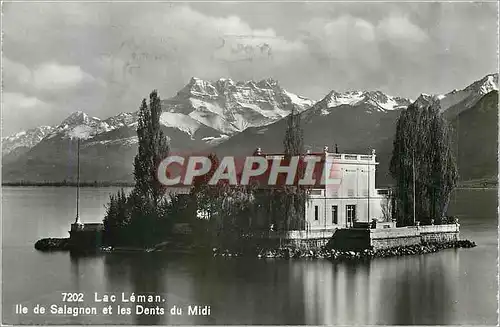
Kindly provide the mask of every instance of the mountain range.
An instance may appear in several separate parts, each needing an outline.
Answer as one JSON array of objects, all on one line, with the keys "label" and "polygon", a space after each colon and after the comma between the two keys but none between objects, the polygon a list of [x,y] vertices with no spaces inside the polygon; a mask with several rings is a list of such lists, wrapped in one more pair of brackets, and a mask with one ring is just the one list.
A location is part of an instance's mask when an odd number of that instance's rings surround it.
[{"label": "mountain range", "polygon": [[[171,152],[211,151],[221,155],[249,155],[259,146],[266,152],[283,151],[282,141],[286,123],[285,117],[293,110],[300,112],[304,130],[304,140],[307,149],[318,150],[327,145],[332,149],[337,145],[341,153],[369,153],[373,148],[377,151],[379,163],[377,184],[382,185],[389,183],[388,168],[396,122],[400,112],[414,101],[406,98],[390,96],[380,91],[367,91],[329,92],[324,98],[317,102],[289,92],[272,79],[245,82],[222,79],[215,81],[207,81],[193,77],[175,96],[162,101],[161,126],[170,142]],[[133,158],[137,150],[136,124],[138,116],[137,112],[124,113],[105,119],[98,119],[79,111],[72,114],[57,126],[43,126],[2,138],[2,152],[3,162],[2,177],[4,182],[29,181],[58,181],[75,179],[76,138],[81,138],[81,177],[82,181],[125,182],[133,180],[132,167]],[[462,89],[435,95],[421,94],[415,101],[419,106],[434,101],[439,102],[442,112],[452,125],[460,178],[466,180],[497,177],[496,155],[498,132],[497,122],[498,104],[498,74],[490,74]]]},{"label": "mountain range", "polygon": [[[103,120],[96,117],[92,117],[81,111],[76,111],[57,126],[43,126],[2,138],[3,181],[9,182],[22,180],[35,181],[58,181],[75,179],[76,138],[81,139],[81,179],[88,181],[132,181],[132,162],[137,149],[136,126],[139,112],[123,113]],[[162,113],[160,117],[162,128],[170,142],[171,151],[180,152],[193,151],[206,149],[225,140],[249,127],[262,126],[269,124],[286,116],[293,110],[304,111],[313,105],[314,101],[299,96],[285,90],[273,79],[241,82],[228,79],[220,79],[216,81],[206,81],[193,77],[175,96],[162,101]]]}]

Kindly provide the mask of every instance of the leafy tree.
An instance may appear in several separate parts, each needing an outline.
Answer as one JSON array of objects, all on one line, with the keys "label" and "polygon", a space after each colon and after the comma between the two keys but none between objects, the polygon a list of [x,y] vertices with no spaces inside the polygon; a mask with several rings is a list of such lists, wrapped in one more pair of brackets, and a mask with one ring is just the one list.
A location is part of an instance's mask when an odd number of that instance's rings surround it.
[{"label": "leafy tree", "polygon": [[141,103],[137,128],[137,134],[139,143],[138,152],[134,160],[134,171],[135,187],[127,197],[122,189],[117,195],[111,195],[104,220],[105,230],[105,241],[109,244],[115,244],[119,241],[142,246],[150,245],[163,238],[171,225],[171,221],[167,220],[168,202],[165,198],[165,189],[157,179],[157,168],[162,159],[168,156],[169,148],[165,135],[161,129],[159,120],[161,113],[161,102],[155,89],[149,96],[149,107],[145,98]]},{"label": "leafy tree", "polygon": [[150,200],[155,207],[165,194],[165,189],[161,183],[156,179],[156,174],[159,163],[169,154],[169,147],[165,135],[161,129],[159,120],[161,113],[161,102],[155,89],[150,95],[149,108],[146,103],[146,99],[143,100],[139,110],[139,116],[137,128],[137,132],[139,143],[138,152],[134,160],[134,165],[135,191],[146,201]]},{"label": "leafy tree", "polygon": [[[298,184],[290,185],[283,184],[273,188],[262,190],[256,190],[255,195],[256,209],[260,212],[260,216],[268,217],[268,224],[274,226],[272,229],[286,231],[293,229],[302,229],[305,227],[304,223],[305,205],[308,198],[308,189],[304,186],[299,186]],[[289,164],[292,156],[302,156],[304,152],[303,130],[301,124],[301,116],[294,107],[291,113],[287,118],[287,126],[283,140],[284,152],[284,156],[283,165]],[[295,182],[303,178],[305,167],[304,162],[300,160],[298,166]]]},{"label": "leafy tree", "polygon": [[441,222],[448,208],[451,192],[456,185],[458,177],[456,164],[451,147],[451,140],[448,123],[440,113],[440,108],[438,102],[432,102],[422,106],[415,103],[402,112],[397,123],[392,156],[390,166],[390,173],[396,181],[395,196],[395,213],[399,225],[413,225],[413,209],[417,220],[424,224],[429,223],[433,220],[437,223]]},{"label": "leafy tree", "polygon": [[285,132],[283,143],[284,147],[284,152],[286,157],[302,155],[304,151],[303,130],[301,124],[301,116],[294,107],[292,111],[287,118],[287,128]]},{"label": "leafy tree", "polygon": [[123,241],[123,231],[130,222],[130,217],[129,206],[126,195],[123,189],[122,189],[116,193],[118,194],[111,194],[109,203],[106,207],[106,214],[104,220],[103,219],[105,238],[105,244],[116,245]]},{"label": "leafy tree", "polygon": [[196,206],[198,211],[206,215],[206,219],[210,220],[212,215],[216,212],[218,204],[220,201],[221,194],[220,183],[217,185],[209,185],[209,182],[213,176],[219,164],[219,161],[216,155],[212,153],[209,157],[211,163],[211,167],[209,171],[205,174],[200,176],[196,176],[193,181],[193,186],[191,189],[190,193],[195,200],[196,198]]}]

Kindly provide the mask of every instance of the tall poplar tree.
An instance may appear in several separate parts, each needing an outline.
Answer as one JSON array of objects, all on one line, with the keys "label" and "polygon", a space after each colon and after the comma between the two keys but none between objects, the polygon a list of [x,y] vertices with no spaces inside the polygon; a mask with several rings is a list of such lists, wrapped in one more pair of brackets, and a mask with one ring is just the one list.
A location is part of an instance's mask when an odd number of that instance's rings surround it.
[{"label": "tall poplar tree", "polygon": [[[276,228],[287,231],[291,229],[300,229],[304,228],[303,223],[305,211],[305,204],[308,197],[308,191],[305,187],[297,185],[290,186],[284,185],[278,188],[274,188],[270,190],[267,198],[268,203],[264,203],[262,207],[267,208],[272,223],[277,225]],[[294,107],[287,119],[287,125],[283,140],[285,163],[288,164],[293,156],[302,156],[304,153],[304,135],[301,123],[301,116]],[[299,161],[295,180],[298,181],[303,175],[304,171],[303,162]]]},{"label": "tall poplar tree", "polygon": [[451,147],[451,136],[448,123],[441,114],[439,104],[435,101],[426,104],[422,105],[414,103],[401,113],[397,123],[390,166],[390,173],[396,182],[395,197],[395,214],[399,225],[412,225],[415,212],[415,220],[427,225],[432,220],[440,224],[447,210],[452,190],[456,185],[458,177],[457,167]]},{"label": "tall poplar tree", "polygon": [[165,136],[161,128],[159,119],[161,114],[161,102],[156,90],[152,90],[149,99],[149,108],[146,103],[146,99],[143,100],[139,110],[139,116],[137,128],[138,142],[139,140],[138,152],[134,160],[134,164],[135,192],[142,198],[147,201],[151,201],[152,205],[157,206],[165,193],[165,187],[157,180],[157,169],[159,164],[169,153],[169,147]]},{"label": "tall poplar tree", "polygon": [[115,196],[111,196],[107,209],[107,213],[104,219],[105,235],[110,242],[144,246],[153,244],[164,237],[170,222],[164,219],[167,213],[167,200],[164,196],[166,191],[163,185],[157,180],[157,169],[159,164],[169,153],[169,146],[160,125],[161,103],[156,90],[150,93],[149,106],[144,98],[140,107],[137,127],[138,145],[138,152],[134,160],[134,173],[135,185],[133,190],[127,197],[122,190]]},{"label": "tall poplar tree", "polygon": [[291,112],[287,119],[287,127],[285,133],[283,142],[284,148],[284,152],[286,157],[297,156],[304,154],[304,149],[303,130],[301,124],[301,116],[294,107]]}]

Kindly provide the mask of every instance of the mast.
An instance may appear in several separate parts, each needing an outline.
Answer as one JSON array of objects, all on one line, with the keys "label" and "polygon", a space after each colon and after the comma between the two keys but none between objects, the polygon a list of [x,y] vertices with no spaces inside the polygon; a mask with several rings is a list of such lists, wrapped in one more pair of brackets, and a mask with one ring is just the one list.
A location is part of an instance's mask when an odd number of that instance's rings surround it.
[{"label": "mast", "polygon": [[[368,220],[370,223],[370,196],[371,186],[370,181],[371,169],[371,165],[372,164],[368,163],[368,211]],[[375,149],[372,149],[371,154],[371,161],[375,162]]]},{"label": "mast", "polygon": [[372,222],[370,220],[370,187],[371,189],[370,182],[370,164],[368,164],[368,211],[367,209],[368,213],[368,222]]},{"label": "mast", "polygon": [[81,139],[77,138],[77,180],[76,199],[76,218],[75,222],[76,224],[80,224],[79,213],[79,201],[80,175],[80,140]]},{"label": "mast", "polygon": [[412,158],[413,182],[413,225],[415,225],[416,221],[416,209],[415,204],[416,206],[416,202],[415,195],[416,197],[415,187],[416,183],[415,172],[414,151],[414,148],[413,151]]}]

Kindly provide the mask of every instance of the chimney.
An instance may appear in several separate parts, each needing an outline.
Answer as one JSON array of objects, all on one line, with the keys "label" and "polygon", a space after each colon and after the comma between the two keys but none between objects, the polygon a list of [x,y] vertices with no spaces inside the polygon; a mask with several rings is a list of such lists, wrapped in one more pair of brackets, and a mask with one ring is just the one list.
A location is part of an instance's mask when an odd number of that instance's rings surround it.
[{"label": "chimney", "polygon": [[324,152],[327,153],[328,151],[328,146],[324,146]]},{"label": "chimney", "polygon": [[308,148],[306,151],[306,154],[310,154],[311,152],[310,148],[309,150]]},{"label": "chimney", "polygon": [[335,153],[339,153],[338,150],[338,146],[339,145],[335,144]]},{"label": "chimney", "polygon": [[262,153],[262,151],[260,147],[257,147],[256,152],[257,155],[261,155]]}]

